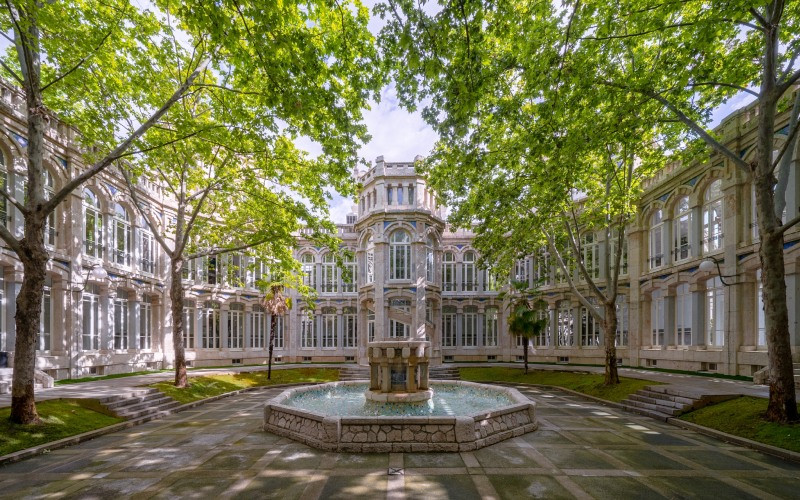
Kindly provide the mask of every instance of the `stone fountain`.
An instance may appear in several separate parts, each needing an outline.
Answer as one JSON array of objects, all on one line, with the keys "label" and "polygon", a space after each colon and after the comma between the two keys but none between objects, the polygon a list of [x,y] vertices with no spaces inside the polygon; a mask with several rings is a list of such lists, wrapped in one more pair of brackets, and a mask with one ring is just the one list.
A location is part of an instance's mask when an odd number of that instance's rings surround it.
[{"label": "stone fountain", "polygon": [[369,389],[364,393],[367,400],[378,402],[420,402],[430,400],[433,393],[429,386],[429,364],[430,342],[421,340],[386,340],[368,343],[367,349],[370,371]]}]

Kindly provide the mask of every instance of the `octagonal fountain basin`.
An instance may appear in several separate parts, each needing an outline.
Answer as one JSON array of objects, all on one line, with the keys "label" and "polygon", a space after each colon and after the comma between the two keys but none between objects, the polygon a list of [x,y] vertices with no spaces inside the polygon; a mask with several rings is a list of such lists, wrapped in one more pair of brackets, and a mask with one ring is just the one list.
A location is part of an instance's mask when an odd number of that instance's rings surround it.
[{"label": "octagonal fountain basin", "polygon": [[364,393],[368,388],[367,382],[347,381],[288,389],[266,403],[264,411],[264,430],[296,440],[320,449],[348,452],[406,452],[467,451],[476,449],[535,430],[537,426],[535,415],[535,403],[514,389],[462,381],[431,382],[433,397],[428,401],[412,403],[378,402],[366,400]]}]

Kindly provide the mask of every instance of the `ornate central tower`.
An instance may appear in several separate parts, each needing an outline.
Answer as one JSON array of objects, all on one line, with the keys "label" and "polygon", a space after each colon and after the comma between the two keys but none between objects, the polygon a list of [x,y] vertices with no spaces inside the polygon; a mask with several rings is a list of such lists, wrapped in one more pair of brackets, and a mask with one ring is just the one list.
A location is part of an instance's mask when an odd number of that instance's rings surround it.
[{"label": "ornate central tower", "polygon": [[[440,244],[444,227],[443,210],[436,202],[423,179],[417,175],[413,162],[386,163],[381,155],[369,171],[356,173],[362,185],[355,228],[359,235],[357,257],[362,273],[359,280],[359,330],[365,333],[359,346],[358,363],[376,365],[378,358],[385,366],[397,365],[386,383],[386,372],[379,377],[381,386],[373,388],[386,392],[390,386],[411,385],[409,366],[424,366],[426,373],[428,364],[441,362],[439,325],[441,313]],[[416,386],[428,382],[414,369]],[[400,374],[400,362],[407,368],[405,375]],[[411,341],[405,345],[392,346],[399,341]]]}]

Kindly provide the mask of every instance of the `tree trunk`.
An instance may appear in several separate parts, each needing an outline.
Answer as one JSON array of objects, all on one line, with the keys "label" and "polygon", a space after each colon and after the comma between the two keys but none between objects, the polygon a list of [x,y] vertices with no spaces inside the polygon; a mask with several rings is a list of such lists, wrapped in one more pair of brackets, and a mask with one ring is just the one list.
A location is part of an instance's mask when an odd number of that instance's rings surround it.
[{"label": "tree trunk", "polygon": [[524,370],[525,374],[528,374],[528,358],[529,344],[529,340],[528,338],[524,338],[524,357],[523,355],[524,361]]},{"label": "tree trunk", "polygon": [[182,270],[183,258],[171,259],[170,266],[171,283],[170,290],[170,294],[173,324],[173,344],[175,361],[175,386],[181,388],[188,386],[185,353],[185,347],[183,341],[184,331],[185,327],[184,322],[184,293],[182,283]]},{"label": "tree trunk", "polygon": [[615,343],[617,326],[617,317],[616,304],[607,302],[604,306],[604,319],[603,323],[605,356],[605,364],[604,385],[614,385],[619,383],[616,349]]},{"label": "tree trunk", "polygon": [[268,380],[271,380],[271,370],[273,355],[274,343],[274,339],[275,333],[277,326],[277,316],[272,313],[270,323],[270,330],[268,352]]}]

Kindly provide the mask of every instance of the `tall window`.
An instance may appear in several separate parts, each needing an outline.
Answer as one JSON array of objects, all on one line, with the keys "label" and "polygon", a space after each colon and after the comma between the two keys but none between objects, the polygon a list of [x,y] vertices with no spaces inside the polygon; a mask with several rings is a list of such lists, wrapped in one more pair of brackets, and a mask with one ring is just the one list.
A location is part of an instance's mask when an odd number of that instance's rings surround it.
[{"label": "tall window", "polygon": [[372,343],[375,339],[375,315],[374,311],[367,310],[367,319],[368,341]]},{"label": "tall window", "polygon": [[585,233],[582,237],[581,247],[582,253],[583,263],[590,278],[594,279],[599,277],[599,272],[600,268],[599,261],[599,249],[598,244],[593,233]]},{"label": "tall window", "polygon": [[493,270],[489,269],[482,269],[483,277],[484,291],[494,292],[495,291],[499,291],[499,284],[498,280],[497,275]]},{"label": "tall window", "polygon": [[626,295],[618,295],[616,301],[617,323],[617,328],[615,341],[615,345],[619,347],[628,345],[629,323],[629,306]]},{"label": "tall window", "polygon": [[348,257],[344,264],[346,272],[342,276],[342,292],[347,293],[356,292],[356,285],[358,277],[357,272],[357,266],[352,256],[348,256]]},{"label": "tall window", "polygon": [[[140,270],[145,273],[150,274],[155,274],[156,258],[156,242],[153,234],[149,231],[149,227],[144,219],[141,220],[140,239]],[[194,280],[194,273],[192,273],[191,279]],[[193,262],[188,264],[193,266]]]},{"label": "tall window", "polygon": [[426,240],[425,253],[426,258],[425,263],[426,277],[426,281],[432,283],[435,281],[435,274],[434,243],[432,237],[428,236]]},{"label": "tall window", "polygon": [[[56,212],[54,209],[48,216],[45,222],[45,244],[51,247],[55,246],[56,236]],[[44,170],[44,190],[45,198],[49,200],[55,194],[54,185],[54,181],[51,174],[48,170]]]},{"label": "tall window", "polygon": [[[600,346],[600,324],[586,307],[581,307],[581,346]],[[594,305],[596,304],[596,300],[590,297],[588,300]]]},{"label": "tall window", "polygon": [[[5,160],[4,155],[0,151],[0,188],[4,192],[8,192],[8,174],[5,165]],[[8,224],[8,202],[6,198],[0,195],[0,224]]]},{"label": "tall window", "polygon": [[304,275],[303,278],[303,284],[311,288],[316,288],[316,277],[314,259],[313,255],[309,253],[306,253],[301,256],[302,271]]},{"label": "tall window", "polygon": [[214,285],[218,284],[220,278],[219,275],[220,271],[219,267],[220,257],[216,255],[212,255],[201,258],[203,259],[203,283],[210,285]]},{"label": "tall window", "polygon": [[336,264],[333,254],[328,253],[323,256],[322,269],[322,292],[331,293],[335,293],[336,291],[337,280],[336,271]]},{"label": "tall window", "polygon": [[411,240],[407,231],[399,230],[392,233],[390,243],[390,279],[397,280],[407,280],[411,279]]},{"label": "tall window", "polygon": [[352,348],[357,346],[357,322],[356,309],[353,307],[345,307],[343,310],[343,322],[344,326],[343,337],[343,347],[348,348]]},{"label": "tall window", "polygon": [[250,347],[253,348],[261,349],[265,347],[265,335],[266,331],[265,324],[265,312],[263,307],[259,305],[254,305],[252,312],[250,315],[251,321],[251,326]]},{"label": "tall window", "polygon": [[757,281],[758,285],[757,298],[757,323],[756,346],[763,347],[767,345],[766,339],[765,318],[763,295],[762,273],[760,269],[757,272]]},{"label": "tall window", "polygon": [[704,194],[703,217],[703,251],[707,253],[716,251],[721,249],[723,245],[723,195],[721,187],[721,180],[715,180],[709,185]]},{"label": "tall window", "polygon": [[84,251],[87,256],[98,258],[102,258],[103,229],[102,216],[100,210],[100,205],[97,197],[90,189],[84,189]]},{"label": "tall window", "polygon": [[688,346],[692,344],[692,296],[689,285],[685,283],[680,285],[676,289],[676,306],[675,310],[676,328],[676,343],[680,346]]},{"label": "tall window", "polygon": [[332,307],[327,307],[322,309],[322,348],[336,348],[338,335],[336,309]]},{"label": "tall window", "polygon": [[550,278],[550,253],[543,251],[536,256],[533,276],[535,284],[540,285],[551,285]]},{"label": "tall window", "polygon": [[197,262],[195,259],[183,260],[181,272],[182,280],[192,282],[194,282],[196,278],[196,272]]},{"label": "tall window", "polygon": [[140,303],[140,320],[139,343],[139,349],[152,349],[152,304],[145,299]]},{"label": "tall window", "polygon": [[463,319],[462,344],[465,347],[473,347],[477,346],[477,323],[478,312],[476,306],[468,306],[464,308]]},{"label": "tall window", "polygon": [[574,320],[571,305],[568,300],[563,300],[558,303],[557,317],[558,337],[558,347],[574,346]]},{"label": "tall window", "polygon": [[404,203],[404,192],[403,187],[402,185],[398,185],[397,190],[397,204],[399,205],[403,205]]},{"label": "tall window", "polygon": [[476,261],[475,252],[469,251],[463,255],[462,269],[463,291],[477,291],[477,276],[475,260]]},{"label": "tall window", "polygon": [[[276,349],[283,349],[284,347],[285,336],[284,333],[284,320],[283,316],[277,316],[275,324],[276,324],[275,329],[273,340],[273,347]],[[270,318],[270,324],[269,328],[272,328],[271,323],[271,316]]]},{"label": "tall window", "polygon": [[392,319],[390,319],[389,330],[389,338],[406,338],[410,336],[410,325],[400,321]]},{"label": "tall window", "polygon": [[315,348],[317,345],[314,323],[315,323],[313,312],[307,309],[303,309],[300,311],[301,327],[301,347],[306,348]]},{"label": "tall window", "polygon": [[483,344],[487,347],[497,347],[497,307],[487,307],[484,315],[485,321],[483,329]]},{"label": "tall window", "polygon": [[724,288],[719,277],[715,277],[706,281],[706,341],[708,346],[714,346],[719,347],[724,346],[725,308]]},{"label": "tall window", "polygon": [[118,297],[114,299],[114,349],[123,350],[128,349],[129,329],[129,304],[127,299],[123,297]]},{"label": "tall window", "polygon": [[99,287],[94,284],[89,284],[84,291],[82,295],[82,305],[83,309],[82,324],[82,348],[86,351],[99,349],[99,321],[100,317],[99,304]]},{"label": "tall window", "polygon": [[678,262],[686,259],[690,257],[691,247],[691,231],[692,217],[688,197],[682,197],[678,202],[675,208],[674,231],[674,244],[673,249],[675,261]]},{"label": "tall window", "polygon": [[236,253],[231,253],[226,256],[226,279],[228,284],[232,287],[240,288],[245,286],[247,278],[247,257],[242,254]]},{"label": "tall window", "polygon": [[444,306],[442,310],[442,347],[456,347],[456,308],[452,306]]},{"label": "tall window", "polygon": [[663,221],[663,212],[659,209],[651,216],[649,237],[650,269],[655,269],[660,267],[665,264],[665,251],[664,247],[666,226]]},{"label": "tall window", "polygon": [[201,327],[202,348],[207,349],[218,349],[220,346],[220,303],[212,301],[206,301],[200,315]]},{"label": "tall window", "polygon": [[665,322],[665,304],[663,291],[659,290],[652,293],[651,302],[651,346],[664,346]]},{"label": "tall window", "polygon": [[184,305],[184,312],[183,343],[185,349],[195,349],[195,302],[191,301],[186,301]]},{"label": "tall window", "polygon": [[514,275],[514,280],[520,282],[528,283],[529,279],[528,268],[529,259],[525,258],[526,259],[520,259],[515,262]]},{"label": "tall window", "polygon": [[416,205],[415,193],[415,189],[413,185],[414,184],[409,184],[408,189],[408,199],[407,203],[412,206]]},{"label": "tall window", "polygon": [[[550,330],[550,326],[549,321],[543,330],[532,338],[534,346],[539,347],[545,347],[549,345]],[[548,310],[538,310],[536,316],[538,320],[548,320]]]},{"label": "tall window", "polygon": [[228,337],[227,348],[240,349],[244,347],[244,308],[243,304],[234,303],[230,305],[227,317]]},{"label": "tall window", "polygon": [[393,203],[393,189],[390,185],[387,189],[387,205],[392,205]]},{"label": "tall window", "polygon": [[129,267],[131,260],[131,223],[127,212],[119,203],[114,203],[113,207],[112,224],[113,239],[112,260],[115,264],[122,266]]},{"label": "tall window", "polygon": [[38,346],[38,350],[43,351],[49,351],[51,347],[52,317],[51,287],[45,286],[42,301],[40,332]]},{"label": "tall window", "polygon": [[443,291],[456,291],[455,255],[451,252],[445,252],[442,257],[442,281]]},{"label": "tall window", "polygon": [[374,282],[374,257],[375,259],[374,250],[374,240],[372,236],[370,236],[367,242],[365,257],[365,281],[368,285]]}]

